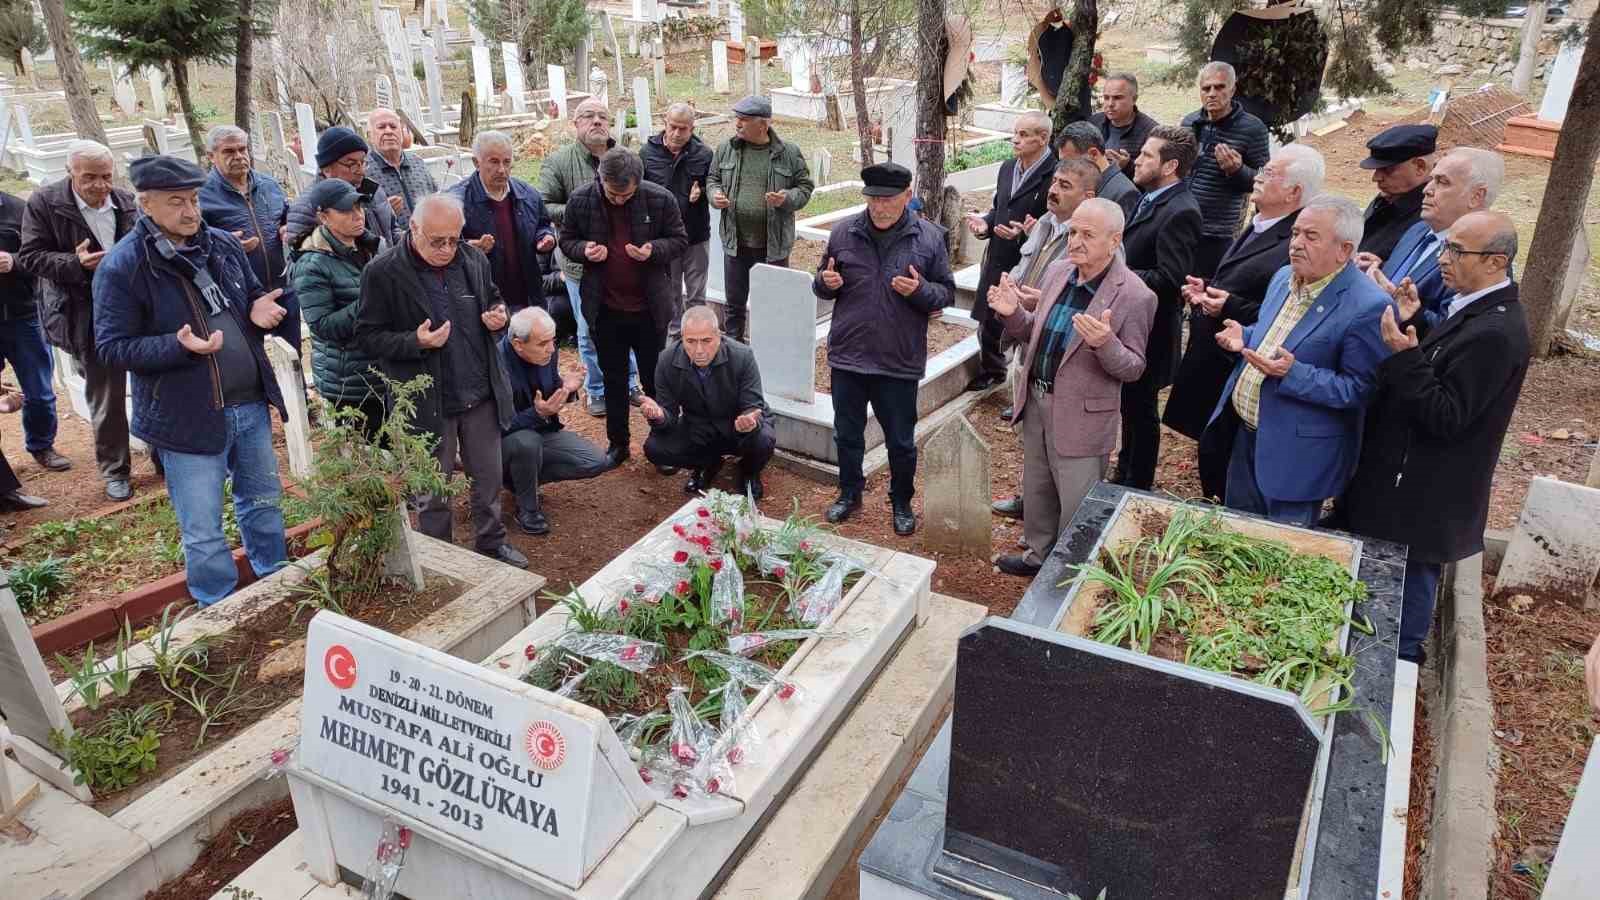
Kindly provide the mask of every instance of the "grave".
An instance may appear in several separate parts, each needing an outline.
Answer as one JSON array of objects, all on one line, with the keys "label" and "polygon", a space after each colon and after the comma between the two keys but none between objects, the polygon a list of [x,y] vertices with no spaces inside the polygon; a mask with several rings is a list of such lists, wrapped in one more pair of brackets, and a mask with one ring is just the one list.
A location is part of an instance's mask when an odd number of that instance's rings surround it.
[{"label": "grave", "polygon": [[[800,119],[819,124],[827,119],[826,91],[810,91],[810,84],[803,90],[792,84],[772,88],[770,95],[775,117]],[[875,76],[865,79],[868,116],[871,121],[886,121],[891,111],[904,107],[914,109],[915,81]],[[855,94],[848,81],[836,85],[841,116],[846,123],[854,122]],[[818,57],[810,66],[820,66],[827,60]]]},{"label": "grave", "polygon": [[[1060,899],[1060,890],[1145,898],[1335,898],[1400,896],[1411,725],[1399,713],[1415,703],[1415,682],[1398,678],[1395,652],[1405,547],[1333,532],[1296,529],[1224,510],[1223,528],[1280,539],[1301,550],[1346,560],[1368,593],[1359,611],[1374,633],[1348,632],[1343,639],[1355,662],[1351,683],[1361,712],[1335,712],[1316,721],[1293,695],[1237,678],[1108,646],[1079,637],[1088,592],[1072,572],[1139,529],[1139,518],[1174,502],[1102,482],[1088,494],[1009,621],[968,632],[959,651],[955,711],[861,857],[862,898],[966,897],[955,884],[978,885],[978,895]],[[1384,758],[1388,743],[1403,751]]]},{"label": "grave", "polygon": [[508,41],[501,44],[503,65],[506,82],[506,90],[511,99],[512,111],[518,114],[527,113],[527,91],[520,60],[520,49],[516,43]]},{"label": "grave", "polygon": [[992,529],[990,463],[989,446],[962,414],[937,427],[928,438],[919,459],[923,480],[924,542],[933,549],[969,553],[986,560],[992,555]]},{"label": "grave", "polygon": [[[34,135],[27,117],[27,106],[19,104],[12,105],[0,98],[0,123],[9,121],[8,110],[16,116],[16,128],[6,133],[4,151],[0,155],[0,166],[25,173],[28,181],[36,185],[44,185],[65,176],[69,144],[79,139],[75,132]],[[120,167],[129,158],[141,155],[146,142],[142,124],[106,128],[108,145]],[[193,162],[198,162],[187,126],[180,124],[162,124],[171,153]]]},{"label": "grave", "polygon": [[1495,148],[1501,152],[1552,159],[1562,126],[1585,46],[1584,41],[1570,41],[1562,44],[1547,77],[1546,89],[1537,116],[1513,116],[1507,120],[1503,141]]},{"label": "grave", "polygon": [[714,86],[716,93],[724,95],[730,93],[727,42],[722,40],[714,40],[710,44]]},{"label": "grave", "polygon": [[1591,590],[1600,571],[1600,490],[1539,475],[1531,483],[1496,578],[1495,592],[1566,598],[1594,609],[1600,600]]}]

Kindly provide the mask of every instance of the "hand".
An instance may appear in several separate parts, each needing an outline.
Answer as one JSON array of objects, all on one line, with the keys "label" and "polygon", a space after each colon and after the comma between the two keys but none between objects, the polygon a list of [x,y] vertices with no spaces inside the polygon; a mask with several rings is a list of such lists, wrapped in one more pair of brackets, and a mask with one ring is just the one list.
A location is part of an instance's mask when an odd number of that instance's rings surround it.
[{"label": "hand", "polygon": [[1281,378],[1285,376],[1293,365],[1295,360],[1292,354],[1279,347],[1271,357],[1265,356],[1254,350],[1246,348],[1241,351],[1245,361],[1268,377]]},{"label": "hand", "polygon": [[393,213],[398,214],[402,213],[405,209],[404,198],[399,195],[391,195],[386,198]]},{"label": "hand", "polygon": [[919,289],[923,283],[920,274],[914,265],[908,265],[908,276],[896,276],[891,279],[891,288],[903,297],[909,297]]},{"label": "hand", "polygon": [[773,191],[764,193],[765,201],[769,207],[774,208],[781,207],[788,197],[784,191]]},{"label": "hand", "polygon": [[450,332],[450,322],[446,321],[437,329],[432,328],[431,319],[426,319],[417,327],[416,334],[419,347],[423,349],[437,349],[443,346],[447,340]]},{"label": "hand", "polygon": [[725,193],[719,189],[713,192],[711,200],[712,205],[719,209],[725,209],[729,207],[730,203]]},{"label": "hand", "polygon": [[1600,635],[1597,635],[1595,642],[1591,647],[1586,657],[1585,680],[1589,701],[1592,707],[1596,712],[1600,712]]},{"label": "hand", "polygon": [[506,326],[508,319],[508,311],[503,303],[494,306],[480,314],[480,318],[486,328],[492,332],[500,331]]},{"label": "hand", "polygon": [[752,409],[734,418],[734,429],[740,433],[748,433],[753,431],[760,425],[761,409]]},{"label": "hand", "polygon": [[495,236],[491,233],[485,233],[478,238],[467,241],[468,244],[485,253],[491,252],[495,245]]},{"label": "hand", "polygon": [[1368,272],[1374,268],[1381,267],[1384,260],[1373,253],[1363,251],[1356,254],[1354,261],[1358,269],[1363,272]]},{"label": "hand", "polygon": [[536,251],[543,253],[551,252],[555,244],[555,239],[553,235],[547,234],[536,243]]},{"label": "hand", "polygon": [[1407,326],[1404,333],[1400,331],[1395,316],[1395,310],[1393,306],[1389,306],[1384,309],[1380,325],[1382,338],[1387,346],[1394,352],[1398,352],[1418,346],[1419,340],[1414,326]]},{"label": "hand", "polygon": [[14,258],[12,254],[8,252],[0,251],[0,273],[7,273],[13,270],[14,264]]},{"label": "hand", "polygon": [[642,398],[641,407],[641,412],[648,422],[659,424],[666,419],[665,411],[649,396],[647,395]]},{"label": "hand", "polygon": [[605,262],[608,255],[608,251],[606,245],[590,241],[586,243],[584,251],[584,256],[587,261],[595,263]]},{"label": "hand", "polygon": [[1030,234],[1038,221],[1032,214],[1027,214],[1021,225],[1023,234]]},{"label": "hand", "polygon": [[984,236],[988,230],[987,224],[982,216],[976,213],[969,213],[964,217],[964,221],[972,234],[979,237]]},{"label": "hand", "polygon": [[1031,312],[1037,309],[1039,302],[1042,298],[1042,292],[1039,288],[1016,284],[1016,291],[1022,307]]},{"label": "hand", "polygon": [[826,267],[818,274],[823,286],[830,290],[837,290],[842,287],[843,281],[842,275],[836,271],[836,265],[834,257],[829,257]]},{"label": "hand", "polygon": [[233,236],[240,241],[243,250],[247,253],[254,251],[260,244],[260,236],[253,236],[246,238],[243,231],[233,231]]},{"label": "hand", "polygon": [[1408,275],[1397,285],[1391,282],[1377,266],[1367,271],[1370,278],[1396,301],[1399,308],[1400,321],[1408,321],[1414,317],[1421,306],[1420,298],[1416,287]]},{"label": "hand", "polygon": [[688,197],[690,203],[697,203],[702,195],[701,184],[697,181],[692,183]]},{"label": "hand", "polygon": [[651,243],[648,242],[642,245],[636,246],[630,243],[624,245],[625,253],[632,259],[639,262],[647,262],[651,257],[653,250]]},{"label": "hand", "polygon": [[1214,157],[1223,173],[1227,175],[1232,175],[1237,172],[1242,165],[1242,157],[1236,150],[1226,143],[1218,143],[1214,149]]},{"label": "hand", "polygon": [[1006,224],[999,224],[994,227],[994,235],[1003,239],[1009,240],[1013,240],[1020,236],[1023,232],[1023,223],[1014,220]]},{"label": "hand", "polygon": [[549,398],[545,398],[541,391],[536,390],[534,397],[534,408],[538,414],[547,418],[552,418],[556,416],[566,401],[569,391],[566,385],[561,385]]},{"label": "hand", "polygon": [[1020,305],[1020,299],[1015,282],[1010,279],[1009,273],[1002,273],[999,284],[990,289],[987,299],[988,307],[1001,317],[1008,317],[1016,313]]},{"label": "hand", "polygon": [[1105,157],[1115,166],[1121,169],[1127,166],[1131,158],[1128,152],[1118,149],[1111,149],[1107,148],[1104,152]]},{"label": "hand", "polygon": [[94,252],[89,252],[90,240],[85,238],[76,248],[76,254],[82,267],[88,270],[94,270],[105,255],[105,250]]},{"label": "hand", "polygon": [[1094,350],[1103,346],[1112,338],[1114,331],[1111,323],[1112,313],[1110,309],[1105,309],[1098,319],[1083,313],[1074,314],[1072,320],[1077,333],[1082,336],[1085,343]]},{"label": "hand", "polygon": [[220,351],[223,345],[224,334],[221,330],[212,331],[207,339],[202,339],[192,332],[190,325],[183,324],[175,335],[183,348],[192,353],[203,355],[210,355]]},{"label": "hand", "polygon": [[277,327],[287,314],[286,310],[276,302],[284,291],[280,288],[262,295],[251,303],[249,317],[253,324],[264,330],[270,330]]},{"label": "hand", "polygon": [[1235,320],[1229,319],[1224,321],[1224,327],[1215,334],[1216,343],[1224,350],[1231,353],[1238,353],[1244,348],[1242,326]]}]

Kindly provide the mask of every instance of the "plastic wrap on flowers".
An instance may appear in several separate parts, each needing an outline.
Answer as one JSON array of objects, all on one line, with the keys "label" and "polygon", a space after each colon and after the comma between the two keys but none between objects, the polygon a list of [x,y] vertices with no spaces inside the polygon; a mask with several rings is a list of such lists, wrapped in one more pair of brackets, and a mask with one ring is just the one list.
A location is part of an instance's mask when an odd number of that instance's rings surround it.
[{"label": "plastic wrap on flowers", "polygon": [[704,722],[689,701],[686,690],[681,687],[674,687],[668,694],[668,707],[671,718],[669,730],[669,750],[673,760],[679,765],[690,768],[709,755],[715,740],[714,730]]},{"label": "plastic wrap on flowers", "polygon": [[753,717],[748,714],[748,701],[744,695],[745,686],[739,679],[730,677],[723,687],[723,700],[720,720],[722,728],[718,743],[722,756],[731,764],[736,766],[755,761],[762,744],[762,739]]},{"label": "plastic wrap on flowers", "polygon": [[730,653],[746,656],[756,653],[772,643],[782,641],[802,641],[815,636],[845,636],[845,632],[823,632],[816,629],[776,629],[763,631],[729,635],[727,649]]},{"label": "plastic wrap on flowers", "polygon": [[391,819],[385,819],[373,859],[368,864],[362,884],[362,897],[366,900],[389,900],[393,895],[396,882],[404,866],[406,853],[410,845],[412,835],[410,829]]},{"label": "plastic wrap on flowers", "polygon": [[555,642],[557,647],[588,659],[609,662],[635,673],[643,673],[655,665],[663,658],[665,649],[663,645],[641,640],[627,635],[609,633],[572,631],[563,635]]},{"label": "plastic wrap on flowers", "polygon": [[568,678],[559,686],[555,692],[558,695],[569,699],[574,697],[578,688],[589,673],[588,669],[587,669]]},{"label": "plastic wrap on flowers", "polygon": [[784,578],[790,565],[789,557],[780,552],[774,545],[769,543],[761,547],[754,556],[754,562],[759,572],[765,577]]},{"label": "plastic wrap on flowers", "polygon": [[795,596],[791,604],[790,615],[803,624],[816,625],[826,620],[842,600],[844,579],[855,565],[850,560],[841,557],[833,559],[823,575]]},{"label": "plastic wrap on flowers", "polygon": [[683,659],[699,657],[724,670],[730,677],[758,690],[769,684],[775,685],[778,698],[785,701],[793,699],[798,695],[798,684],[782,677],[778,671],[766,665],[744,657],[712,650],[702,650],[684,654]]},{"label": "plastic wrap on flowers", "polygon": [[724,553],[719,560],[714,561],[715,571],[712,582],[710,596],[712,621],[718,623],[729,622],[734,630],[742,628],[744,587],[743,578],[732,553]]}]

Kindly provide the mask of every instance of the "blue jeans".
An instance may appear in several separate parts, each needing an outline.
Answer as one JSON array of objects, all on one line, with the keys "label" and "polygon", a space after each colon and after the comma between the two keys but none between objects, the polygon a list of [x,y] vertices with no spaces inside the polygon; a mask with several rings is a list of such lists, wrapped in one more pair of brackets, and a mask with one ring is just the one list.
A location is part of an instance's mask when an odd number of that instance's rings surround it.
[{"label": "blue jeans", "polygon": [[52,449],[57,433],[56,399],[52,388],[53,368],[50,352],[37,319],[13,319],[0,322],[0,364],[9,363],[25,398],[22,415],[26,451],[35,452]]},{"label": "blue jeans", "polygon": [[1304,527],[1315,527],[1320,515],[1323,501],[1286,501],[1267,497],[1262,494],[1256,480],[1254,457],[1258,432],[1247,427],[1241,422],[1235,437],[1231,458],[1227,472],[1225,502],[1227,507],[1243,512],[1263,516],[1275,522]]},{"label": "blue jeans", "polygon": [[[569,277],[564,282],[571,302],[576,329],[579,354],[586,370],[585,390],[589,398],[604,398],[605,387],[596,349],[590,334],[589,326],[583,314],[579,283]],[[637,359],[630,352],[629,361],[629,392],[639,389]]]},{"label": "blue jeans", "polygon": [[1421,664],[1424,657],[1423,645],[1431,626],[1442,568],[1442,564],[1417,561],[1408,559],[1404,575],[1402,615],[1399,632],[1399,658]]},{"label": "blue jeans", "polygon": [[225,448],[219,454],[193,454],[161,449],[159,454],[165,467],[167,490],[180,526],[189,591],[202,607],[226,598],[236,587],[238,575],[223,529],[223,483],[231,476],[236,518],[248,559],[258,578],[284,567],[287,556],[283,514],[279,503],[281,491],[276,458],[272,444],[271,423],[267,403],[259,402],[224,409],[227,432]]}]

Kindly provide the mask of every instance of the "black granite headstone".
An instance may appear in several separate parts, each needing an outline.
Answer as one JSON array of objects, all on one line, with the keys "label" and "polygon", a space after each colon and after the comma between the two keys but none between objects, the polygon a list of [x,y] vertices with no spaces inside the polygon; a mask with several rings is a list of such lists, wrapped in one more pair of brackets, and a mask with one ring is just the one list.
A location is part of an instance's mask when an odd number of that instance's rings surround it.
[{"label": "black granite headstone", "polygon": [[961,638],[958,651],[944,848],[933,875],[1027,897],[1034,886],[1091,897],[1106,887],[1109,898],[1282,900],[1320,747],[1314,723],[1290,694],[1011,621],[991,618]]}]

